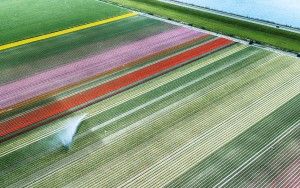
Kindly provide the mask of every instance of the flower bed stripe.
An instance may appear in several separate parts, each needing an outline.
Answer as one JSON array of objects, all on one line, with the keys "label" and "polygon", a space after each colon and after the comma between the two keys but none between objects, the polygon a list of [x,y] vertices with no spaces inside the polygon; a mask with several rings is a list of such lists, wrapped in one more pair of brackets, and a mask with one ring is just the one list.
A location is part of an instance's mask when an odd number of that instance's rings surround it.
[{"label": "flower bed stripe", "polygon": [[[27,78],[5,85],[0,87],[0,109],[6,108],[29,99],[65,86],[69,85],[105,72],[118,67],[123,66],[137,59],[169,48],[188,41],[194,38],[205,35],[204,33],[189,30],[185,28],[177,28],[172,30],[161,33],[136,42],[119,47],[100,54],[95,55],[64,66],[53,69]],[[133,51],[134,53],[129,53]]]},{"label": "flower bed stripe", "polygon": [[[176,53],[177,50],[184,51],[183,47],[184,48],[188,48],[187,47],[191,48],[193,46],[188,46],[193,44],[195,45],[200,41],[204,41],[200,43],[206,42],[215,38],[215,37],[207,34],[193,39],[183,43],[177,45],[162,51],[156,53],[150,54],[146,56],[131,62],[125,65],[117,67],[103,73],[98,74],[95,76],[87,78],[73,84],[68,85],[43,94],[29,99],[16,104],[7,108],[0,110],[0,115],[4,115],[4,119],[8,117],[10,113],[15,114],[16,111],[22,111],[35,103],[37,104],[41,101],[45,101],[54,97],[58,97],[64,95],[62,94],[67,92],[74,93],[70,90],[76,90],[76,88],[85,88],[84,86],[97,80],[101,80],[106,77],[110,77],[110,75],[119,74],[116,72],[123,72],[124,70],[133,68],[137,66],[148,66],[145,64],[151,64],[156,63],[153,61],[159,57],[161,58],[173,56],[171,55]],[[137,67],[135,70],[129,71],[128,72],[121,75],[124,75],[128,73],[132,72],[138,69]],[[0,121],[1,123],[6,119],[0,120]],[[81,91],[87,90],[86,88]],[[116,76],[115,78],[120,77]],[[70,95],[77,94],[75,93]],[[199,43],[197,46],[201,44]]]},{"label": "flower bed stripe", "polygon": [[12,48],[23,45],[39,41],[55,37],[82,30],[97,26],[103,25],[112,22],[117,21],[137,15],[137,13],[132,12],[126,14],[110,18],[107,19],[94,22],[79,26],[51,33],[35,37],[19,41],[3,45],[0,46],[0,51]]},{"label": "flower bed stripe", "polygon": [[[82,108],[93,103],[98,99],[112,93],[126,88],[135,84],[137,84],[151,77],[164,72],[181,65],[193,59],[197,58],[213,51],[229,45],[234,42],[223,38],[219,38],[215,40],[172,57],[133,72],[116,79],[103,84],[91,89],[75,95],[70,97],[63,100],[54,102],[41,108],[39,108],[29,113],[7,121],[0,124],[0,136],[3,137],[15,132],[30,126],[34,124],[37,124],[50,118],[60,115],[66,115],[61,113],[68,111],[69,112],[75,108]],[[41,124],[35,126],[41,126]]]}]

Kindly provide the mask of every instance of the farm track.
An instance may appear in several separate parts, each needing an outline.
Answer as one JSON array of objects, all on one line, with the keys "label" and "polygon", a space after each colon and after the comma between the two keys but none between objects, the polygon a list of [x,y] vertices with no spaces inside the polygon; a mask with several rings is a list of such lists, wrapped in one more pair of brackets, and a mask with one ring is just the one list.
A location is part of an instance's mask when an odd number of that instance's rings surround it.
[{"label": "farm track", "polygon": [[[9,105],[0,114],[1,139],[0,154],[0,187],[195,187],[265,187],[296,186],[299,175],[299,148],[300,68],[299,59],[240,44],[221,38],[139,16],[128,19],[68,34],[64,36],[41,41],[5,51],[0,55],[0,59],[12,63],[0,64],[0,71],[4,76],[0,81],[0,95],[7,99],[1,98],[0,105]],[[59,135],[68,128],[75,118],[84,116],[69,150],[65,150]],[[42,91],[35,96],[24,93],[36,92],[32,88]],[[21,69],[28,66],[29,72],[18,74]],[[50,84],[58,86],[48,90],[45,86]],[[98,72],[107,63],[108,69],[102,72]],[[67,73],[58,72],[69,66]],[[4,141],[7,137],[14,136],[14,138]],[[87,78],[79,76],[84,74],[89,75]],[[44,76],[52,71],[48,78]]]}]

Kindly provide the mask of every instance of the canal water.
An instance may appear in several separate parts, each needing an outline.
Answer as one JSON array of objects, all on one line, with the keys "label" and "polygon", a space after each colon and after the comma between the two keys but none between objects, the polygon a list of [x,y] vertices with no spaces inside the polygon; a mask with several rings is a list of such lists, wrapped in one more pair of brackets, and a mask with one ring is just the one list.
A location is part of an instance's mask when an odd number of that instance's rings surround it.
[{"label": "canal water", "polygon": [[253,18],[260,19],[294,27],[300,28],[300,0],[176,0],[182,2],[196,5],[210,8],[218,10],[236,14]]}]

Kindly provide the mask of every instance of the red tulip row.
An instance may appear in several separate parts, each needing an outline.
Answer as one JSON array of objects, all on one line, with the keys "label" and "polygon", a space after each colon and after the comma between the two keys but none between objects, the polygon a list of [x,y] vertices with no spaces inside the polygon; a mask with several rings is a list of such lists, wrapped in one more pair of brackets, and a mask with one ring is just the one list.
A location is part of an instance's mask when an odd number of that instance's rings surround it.
[{"label": "red tulip row", "polygon": [[184,28],[176,28],[130,43],[131,44],[122,45],[99,54],[96,54],[83,59],[78,60],[63,66],[48,70],[26,78],[1,86],[0,87],[0,109],[4,109],[46,93],[56,90],[92,77],[111,70],[115,68],[124,66],[133,61],[152,53],[156,53],[160,51],[168,49],[177,45],[205,35],[206,34]]},{"label": "red tulip row", "polygon": [[106,96],[114,92],[119,91],[128,87],[132,85],[137,84],[151,77],[164,72],[173,68],[181,65],[191,60],[199,57],[209,53],[213,51],[224,47],[233,43],[234,42],[223,38],[219,38],[209,42],[169,58],[143,68],[93,88],[78,94],[69,97],[62,100],[56,101],[52,103],[32,111],[28,113],[1,123],[0,124],[0,136],[2,137],[7,136],[16,132],[22,132],[22,130],[36,124],[36,126],[40,126],[44,124],[42,122],[52,117],[58,116],[77,109],[81,107],[89,105],[102,97]]}]

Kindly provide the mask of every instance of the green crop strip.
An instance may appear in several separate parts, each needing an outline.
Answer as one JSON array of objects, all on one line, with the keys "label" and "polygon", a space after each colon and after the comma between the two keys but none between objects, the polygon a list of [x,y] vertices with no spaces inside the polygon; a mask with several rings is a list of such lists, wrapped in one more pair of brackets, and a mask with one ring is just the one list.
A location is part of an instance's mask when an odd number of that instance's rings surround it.
[{"label": "green crop strip", "polygon": [[[123,121],[116,122],[117,127],[116,127],[112,125],[108,127],[109,129],[104,130],[100,130],[95,134],[89,134],[89,136],[84,139],[79,139],[81,140],[76,141],[72,152],[70,154],[76,151],[77,149],[86,147],[86,146],[90,145],[92,140],[97,140],[105,135],[110,134],[119,130],[123,128],[124,128],[124,123],[125,123],[127,127],[130,123],[131,124],[133,119],[129,118],[126,122],[121,122]],[[148,116],[150,112],[151,113],[165,106],[165,105],[169,105],[179,99],[174,95],[169,98],[173,100],[168,100],[164,102],[160,105],[155,104],[146,108],[147,109],[145,109],[135,114],[140,114],[137,116],[135,115],[131,117],[135,119],[140,119],[142,115],[142,117]],[[36,148],[35,147],[35,152],[32,147],[30,147],[31,152],[29,153],[41,152],[45,146],[50,143],[53,138],[41,145],[40,149]],[[54,153],[53,153],[52,157],[48,156],[52,159],[49,162],[60,156],[62,157],[65,155],[62,151],[58,151]],[[176,93],[181,97],[185,97],[188,93],[183,92],[179,92],[182,94]],[[196,91],[198,89],[197,85],[198,84],[194,85],[194,89],[191,89],[189,93]],[[160,92],[167,92],[160,88],[155,92],[159,92],[155,94],[163,94]],[[178,85],[174,81],[172,85],[173,85],[178,88]],[[124,112],[128,111],[129,109],[125,107]],[[197,78],[196,73],[194,73],[194,79]],[[145,96],[141,96],[144,97],[140,99],[147,99],[147,97]],[[147,95],[150,97],[150,94],[154,94],[156,93],[151,93]],[[235,56],[237,57],[241,56],[239,54]],[[229,58],[227,59],[229,60],[233,58],[233,57]],[[219,80],[223,77],[218,77]],[[19,156],[18,155],[17,156],[15,152],[15,157]],[[240,64],[244,64],[242,61]],[[32,168],[36,168],[33,165]],[[248,51],[250,50],[252,49],[248,49]],[[171,89],[170,87],[167,88]],[[255,61],[255,59],[252,60]],[[229,74],[229,72],[226,73]],[[184,81],[183,78],[182,81]],[[129,103],[126,104],[129,105]],[[198,74],[200,73],[199,71]],[[203,87],[205,86],[200,86]]]},{"label": "green crop strip", "polygon": [[[172,182],[168,187],[180,187],[200,185],[206,187],[213,186],[227,176],[231,172],[238,168],[248,159],[254,155],[273,140],[299,120],[300,114],[299,108],[300,106],[300,95],[299,94],[274,112],[253,126],[248,130],[232,141],[224,146],[216,152],[187,172],[183,175]],[[210,173],[206,172],[206,177],[198,176],[207,169],[213,168],[215,170]],[[239,151],[239,154],[230,155],[230,153],[234,153],[235,149]]]},{"label": "green crop strip", "polygon": [[[279,181],[288,177],[292,177],[297,174],[288,173],[288,174],[282,172],[292,170],[288,168],[300,158],[300,153],[299,147],[300,137],[299,139],[300,131],[300,127],[298,123],[298,128],[292,132],[280,142],[275,145],[259,158],[242,171],[238,176],[234,177],[231,181],[226,184],[227,187],[231,187],[246,186],[250,184],[255,185],[258,187],[266,187],[266,184],[270,185],[274,184],[285,183]],[[286,176],[281,176],[284,174]],[[278,179],[276,182],[276,177]]]},{"label": "green crop strip", "polygon": [[83,2],[80,0],[66,0],[62,1],[58,0],[47,1],[23,0],[5,0],[0,2],[0,18],[1,16],[0,25],[1,27],[0,44],[1,45],[21,40],[46,34],[76,26],[120,15],[129,12],[128,10],[94,0],[87,0]]},{"label": "green crop strip", "polygon": [[[5,84],[6,82],[10,82],[14,80],[21,79],[45,70],[65,65],[69,63],[96,53],[100,53],[112,48],[119,44],[125,44],[132,41],[137,40],[137,35],[141,38],[151,36],[173,27],[172,25],[167,24],[154,20],[139,16],[138,16],[105,25],[105,27],[97,27],[89,29],[46,40],[33,43],[23,46],[1,52],[0,61],[0,74],[2,75],[0,79],[0,84]],[[19,71],[25,69],[27,71]]]},{"label": "green crop strip", "polygon": [[[257,184],[263,187],[263,183],[268,183],[285,169],[280,166],[288,167],[299,154],[291,151],[299,141],[299,113],[300,97],[298,88],[300,68],[298,59],[286,56],[257,48],[236,43],[150,80],[48,124],[3,143],[0,148],[0,187],[10,186],[15,187],[27,186],[31,187],[72,187],[76,186],[115,187],[119,186],[136,187],[160,187],[169,183],[169,187],[179,187],[224,185],[230,187],[251,185],[250,178],[259,177]],[[9,70],[18,70],[25,66],[29,66],[30,75],[35,73],[34,68],[38,67],[42,70],[65,64],[70,60],[75,60],[83,56],[93,54],[98,43],[104,44],[98,50],[102,52],[117,45],[127,44],[138,36],[144,38],[175,26],[142,16],[138,16],[121,22],[111,23],[102,28],[98,27],[14,49],[3,51],[0,61],[11,62],[0,64],[0,71],[7,72],[6,78],[0,78],[5,84],[10,78]],[[172,50],[125,68],[53,94],[45,98],[1,114],[0,119],[21,115],[34,108],[50,103],[56,99],[61,99],[121,76],[210,40],[216,36],[210,36]],[[232,21],[200,13],[183,11],[181,6],[170,8],[168,4],[155,1],[124,0],[115,2],[129,4],[147,12],[148,8],[155,4],[151,9],[152,13],[181,21],[188,18],[201,26],[205,23],[213,27],[222,22],[225,29],[232,25]],[[67,121],[81,114],[87,114],[75,136],[70,150],[64,150],[57,134],[65,125]],[[253,162],[252,159],[281,135],[289,130],[293,130],[265,152]],[[58,63],[49,65],[43,58],[57,58]],[[249,27],[243,23],[237,23],[236,28]],[[14,80],[23,77],[16,72]],[[81,53],[81,46],[90,47]],[[283,153],[288,153],[286,158],[281,157]],[[200,22],[204,17],[207,22]],[[247,163],[248,159],[254,163]],[[266,174],[265,169],[271,172]]]},{"label": "green crop strip", "polygon": [[[130,136],[127,138],[120,138],[118,142],[113,143],[98,149],[97,154],[92,154],[92,158],[88,157],[85,159],[84,166],[75,163],[70,167],[64,167],[62,171],[59,171],[52,175],[50,179],[44,180],[41,185],[50,185],[48,181],[50,181],[52,186],[61,186],[81,176],[96,169],[98,165],[102,165],[131,150],[148,142],[159,134],[166,133],[176,125],[181,122],[183,116],[191,116],[200,110],[200,114],[209,109],[212,103],[222,103],[232,98],[232,95],[237,92],[244,92],[245,86],[249,87],[253,84],[263,79],[266,72],[263,71],[261,76],[256,75],[250,74],[243,79],[243,81],[231,74],[234,82],[242,82],[247,85],[239,84],[234,87],[225,87],[226,91],[221,90],[217,93],[207,95],[200,98],[196,97],[194,101],[199,101],[191,105],[190,103],[183,106],[170,114],[164,114],[165,118],[161,117],[150,122],[149,122],[138,131],[130,131]],[[77,141],[72,149],[67,153],[61,150],[51,151],[48,153],[43,153],[43,149],[47,148],[46,142],[38,144],[44,145],[38,151],[35,146],[28,147],[32,153],[40,151],[42,155],[36,155],[32,158],[26,159],[24,155],[19,155],[23,160],[13,172],[6,174],[6,176],[10,176],[12,181],[16,181],[22,177],[26,177],[23,166],[26,164],[26,174],[36,173],[38,169],[47,168],[47,166],[60,161],[60,160],[67,161],[77,156],[84,155],[85,152],[91,149],[91,143],[95,147],[100,144],[101,137],[104,139],[110,135],[100,130],[90,134],[86,137]],[[137,117],[135,118],[137,119],[124,122],[121,121],[117,123],[122,129],[140,120],[141,116],[138,114],[142,113],[142,118],[148,117],[152,113],[156,113],[158,110],[176,102],[180,98],[186,96],[183,91],[181,94],[172,96],[163,103],[165,104],[157,106],[153,105],[150,107],[129,116],[129,118]],[[262,66],[260,70],[266,70],[268,77],[273,75],[268,73],[277,70],[277,68],[270,70]],[[257,66],[262,63],[253,58],[253,63]],[[279,67],[283,64],[274,62],[268,65],[279,66]],[[184,129],[189,129],[193,124],[188,125],[186,120]],[[62,175],[65,177],[64,181],[59,181],[59,179]],[[201,82],[193,87],[196,88],[201,86]],[[248,70],[244,70],[238,74],[243,74]],[[254,100],[256,96],[251,96],[252,100]],[[245,62],[239,62],[240,66]],[[251,66],[246,69],[252,70]],[[259,53],[265,53],[269,53],[263,51]],[[228,62],[233,62],[231,58]],[[250,79],[250,75],[255,79]],[[70,169],[73,173],[68,173]],[[227,83],[228,79],[223,81]],[[13,154],[17,155],[19,151]],[[222,76],[218,79],[222,80]],[[52,143],[50,139],[48,143]],[[145,83],[144,87],[148,85]],[[235,57],[237,58],[242,55]],[[156,79],[160,80],[161,78]]]},{"label": "green crop strip", "polygon": [[191,24],[193,24],[193,26],[216,32],[231,36],[239,37],[243,39],[249,39],[278,48],[289,51],[300,52],[300,34],[287,31],[257,24],[214,14],[175,5],[163,2],[156,0],[146,0],[142,1],[138,0],[108,0],[111,2],[127,7],[152,14]]}]

